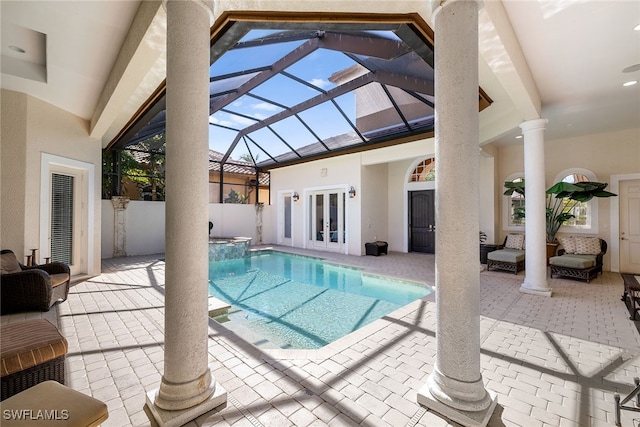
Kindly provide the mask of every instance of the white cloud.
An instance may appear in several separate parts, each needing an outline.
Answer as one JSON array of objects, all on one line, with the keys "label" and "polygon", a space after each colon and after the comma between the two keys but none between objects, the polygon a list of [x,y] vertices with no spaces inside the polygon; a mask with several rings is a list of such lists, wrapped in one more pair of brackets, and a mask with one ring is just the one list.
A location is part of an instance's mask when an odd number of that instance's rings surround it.
[{"label": "white cloud", "polygon": [[272,104],[266,103],[267,102],[264,102],[260,103],[254,104],[251,106],[253,109],[271,111],[276,111],[280,109],[280,108]]},{"label": "white cloud", "polygon": [[256,122],[247,118],[239,116],[232,116],[234,122],[242,126],[243,127],[255,124]]},{"label": "white cloud", "polygon": [[232,121],[225,120],[221,120],[215,117],[211,116],[210,115],[209,122],[210,123],[212,124],[230,127],[234,126]]},{"label": "white cloud", "polygon": [[323,89],[327,87],[332,83],[325,79],[323,79],[315,78],[308,82],[311,84]]}]

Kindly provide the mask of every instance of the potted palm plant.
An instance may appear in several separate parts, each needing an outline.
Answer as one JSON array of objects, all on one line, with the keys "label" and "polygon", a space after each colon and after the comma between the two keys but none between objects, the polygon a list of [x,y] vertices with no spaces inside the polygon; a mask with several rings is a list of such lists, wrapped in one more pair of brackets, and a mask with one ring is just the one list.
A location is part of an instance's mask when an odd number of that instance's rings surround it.
[{"label": "potted palm plant", "polygon": [[[561,181],[555,184],[546,190],[546,230],[547,252],[548,258],[554,254],[557,247],[556,234],[564,223],[575,217],[574,210],[578,203],[590,201],[593,197],[607,197],[618,196],[615,194],[604,190],[608,184],[604,183],[587,181],[583,182],[571,183]],[[513,182],[505,182],[506,190],[503,195],[511,196],[514,192],[525,197],[525,185],[524,180]],[[518,207],[514,209],[513,216],[514,219],[521,219],[525,218],[525,211],[524,207]]]}]

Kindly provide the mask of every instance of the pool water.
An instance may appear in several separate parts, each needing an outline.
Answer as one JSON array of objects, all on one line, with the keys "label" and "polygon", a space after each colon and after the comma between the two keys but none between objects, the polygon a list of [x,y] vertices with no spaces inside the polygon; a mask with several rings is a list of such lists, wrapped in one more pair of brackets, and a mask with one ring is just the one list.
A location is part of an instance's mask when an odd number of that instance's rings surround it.
[{"label": "pool water", "polygon": [[209,294],[232,305],[229,318],[243,323],[257,336],[277,347],[308,349],[320,348],[401,307],[432,292],[431,288],[413,283],[400,281],[379,276],[365,275],[356,269],[328,264],[318,259],[272,252],[240,259],[211,262]]}]

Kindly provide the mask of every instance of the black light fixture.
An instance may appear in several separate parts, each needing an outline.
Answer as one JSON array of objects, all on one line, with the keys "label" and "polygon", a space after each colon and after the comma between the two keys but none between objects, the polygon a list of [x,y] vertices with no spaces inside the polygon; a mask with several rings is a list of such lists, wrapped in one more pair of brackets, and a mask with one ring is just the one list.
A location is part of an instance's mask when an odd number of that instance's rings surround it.
[{"label": "black light fixture", "polygon": [[350,198],[354,198],[356,195],[356,191],[354,187],[352,186],[351,186],[348,192]]},{"label": "black light fixture", "polygon": [[296,192],[294,192],[292,197],[294,202],[297,202],[299,199],[299,194]]}]

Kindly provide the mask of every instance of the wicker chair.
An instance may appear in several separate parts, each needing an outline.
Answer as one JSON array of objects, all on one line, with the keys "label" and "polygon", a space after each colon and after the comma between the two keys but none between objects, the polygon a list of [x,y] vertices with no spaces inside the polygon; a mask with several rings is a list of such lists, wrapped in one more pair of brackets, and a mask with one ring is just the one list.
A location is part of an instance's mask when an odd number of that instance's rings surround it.
[{"label": "wicker chair", "polygon": [[2,273],[0,279],[0,313],[5,314],[28,311],[48,311],[52,305],[59,301],[63,301],[67,299],[70,283],[70,270],[68,265],[60,262],[56,262],[28,267],[18,262],[13,252],[7,249],[0,251],[0,258],[2,265]]}]

